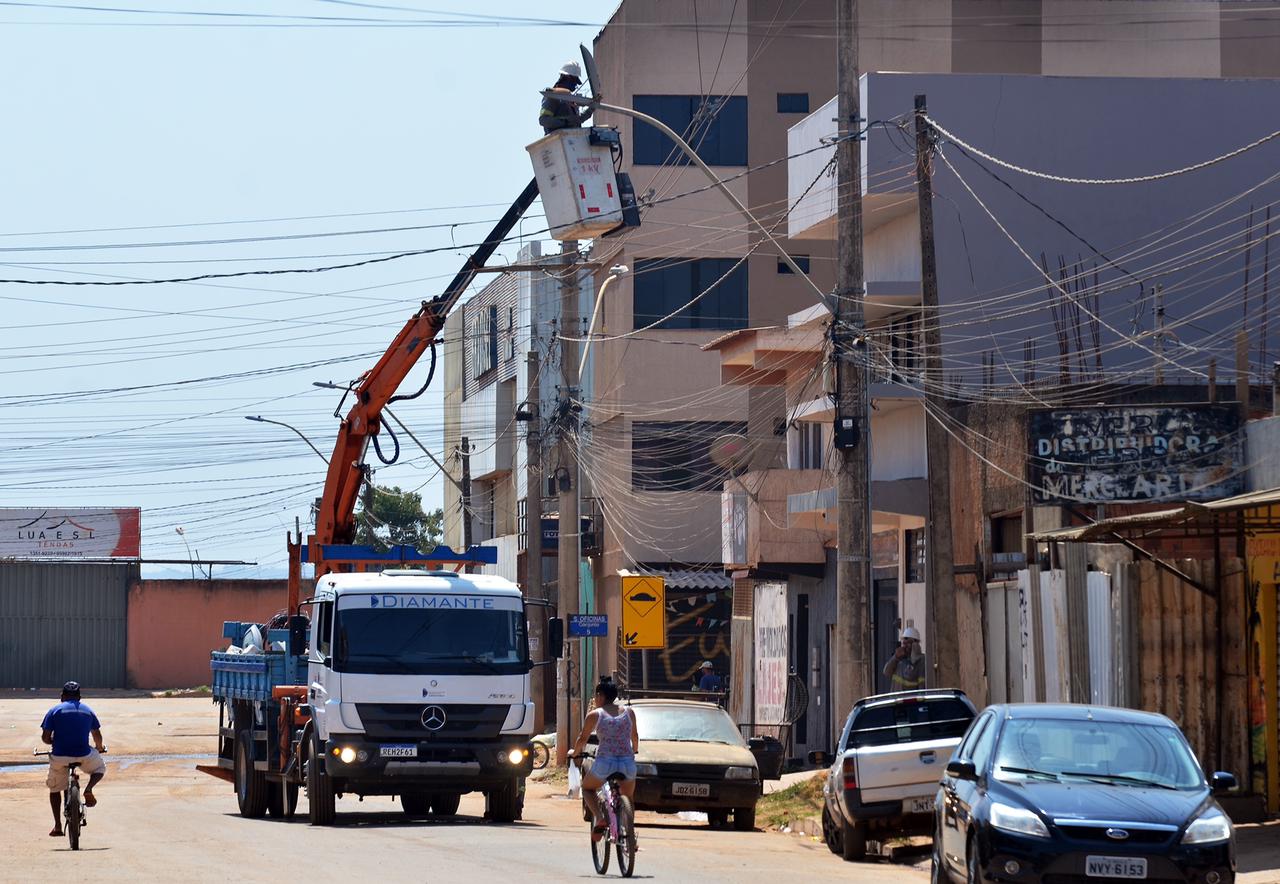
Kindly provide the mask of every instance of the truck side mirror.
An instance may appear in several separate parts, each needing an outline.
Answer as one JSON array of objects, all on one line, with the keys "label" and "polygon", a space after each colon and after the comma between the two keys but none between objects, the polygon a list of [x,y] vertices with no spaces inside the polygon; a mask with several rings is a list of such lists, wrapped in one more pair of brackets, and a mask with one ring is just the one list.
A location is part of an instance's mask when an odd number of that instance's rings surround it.
[{"label": "truck side mirror", "polygon": [[304,617],[296,615],[289,619],[289,654],[293,656],[303,656],[306,652],[308,639],[309,621]]},{"label": "truck side mirror", "polygon": [[548,619],[547,638],[549,656],[553,659],[559,659],[564,656],[564,619],[556,617]]}]

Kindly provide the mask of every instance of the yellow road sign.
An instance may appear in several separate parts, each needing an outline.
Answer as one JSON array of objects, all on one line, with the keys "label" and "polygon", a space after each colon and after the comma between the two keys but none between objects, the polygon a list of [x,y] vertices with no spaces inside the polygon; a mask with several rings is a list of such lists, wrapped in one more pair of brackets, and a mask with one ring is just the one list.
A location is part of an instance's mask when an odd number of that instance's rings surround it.
[{"label": "yellow road sign", "polygon": [[624,647],[629,650],[644,649],[664,649],[666,645],[665,582],[662,577],[640,576],[624,576],[622,587],[622,630]]}]

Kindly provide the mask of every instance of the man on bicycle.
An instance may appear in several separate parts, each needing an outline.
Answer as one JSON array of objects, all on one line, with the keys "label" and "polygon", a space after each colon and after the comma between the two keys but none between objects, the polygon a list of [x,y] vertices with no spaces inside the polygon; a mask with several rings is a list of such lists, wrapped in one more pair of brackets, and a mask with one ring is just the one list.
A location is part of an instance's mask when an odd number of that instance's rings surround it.
[{"label": "man on bicycle", "polygon": [[[61,702],[48,711],[42,722],[42,741],[51,746],[50,763],[47,784],[54,825],[51,836],[59,837],[63,834],[60,815],[61,793],[69,788],[69,764],[78,761],[81,770],[90,777],[83,796],[85,805],[91,807],[98,803],[92,790],[105,774],[106,766],[99,753],[105,751],[99,720],[90,708],[82,703],[80,684],[70,680],[62,687]],[[91,748],[89,742],[91,735],[96,748]]]},{"label": "man on bicycle", "polygon": [[635,757],[639,743],[636,719],[631,709],[617,705],[618,688],[611,681],[602,680],[595,691],[595,707],[588,714],[570,756],[580,758],[592,733],[597,734],[598,742],[595,760],[589,772],[584,772],[582,782],[583,798],[594,817],[592,839],[597,842],[602,838],[607,826],[596,790],[612,775],[621,774],[623,778],[619,790],[622,795],[630,798],[634,795],[636,775]]}]

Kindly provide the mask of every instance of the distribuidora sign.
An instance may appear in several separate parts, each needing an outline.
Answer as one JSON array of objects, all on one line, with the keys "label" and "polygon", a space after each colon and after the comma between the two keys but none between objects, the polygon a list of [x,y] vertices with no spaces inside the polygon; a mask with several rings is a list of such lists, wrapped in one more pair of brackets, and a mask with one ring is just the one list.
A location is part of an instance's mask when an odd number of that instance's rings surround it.
[{"label": "distribuidora sign", "polygon": [[56,508],[0,508],[0,558],[31,559],[95,559],[114,558],[135,559],[140,557],[140,508]]}]

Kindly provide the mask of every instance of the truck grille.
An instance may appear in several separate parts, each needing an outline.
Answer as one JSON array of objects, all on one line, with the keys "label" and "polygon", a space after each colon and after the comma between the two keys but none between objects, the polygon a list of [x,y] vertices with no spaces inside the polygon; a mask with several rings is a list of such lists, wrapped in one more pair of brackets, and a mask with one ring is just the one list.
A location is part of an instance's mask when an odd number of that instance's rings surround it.
[{"label": "truck grille", "polygon": [[[368,739],[383,742],[465,739],[470,740],[492,739],[499,736],[510,707],[506,705],[439,704],[380,704],[360,703],[356,708]],[[434,732],[425,728],[422,722],[423,711],[429,706],[436,706],[445,711],[445,724]]]}]

